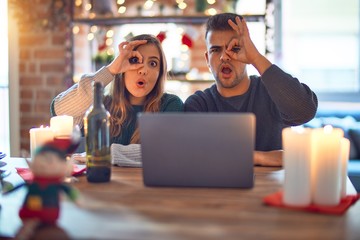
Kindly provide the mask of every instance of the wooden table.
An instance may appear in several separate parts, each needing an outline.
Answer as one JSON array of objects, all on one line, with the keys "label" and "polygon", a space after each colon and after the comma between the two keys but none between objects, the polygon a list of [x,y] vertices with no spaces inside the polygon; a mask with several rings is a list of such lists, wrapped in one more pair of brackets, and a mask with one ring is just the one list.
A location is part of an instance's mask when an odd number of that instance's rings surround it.
[{"label": "wooden table", "polygon": [[[264,196],[282,189],[283,169],[255,167],[255,187],[249,190],[241,189],[180,188],[153,188],[144,186],[142,180],[142,170],[137,168],[130,168],[112,167],[112,182],[104,184],[89,184],[84,176],[78,178],[78,182],[72,184],[81,191],[84,203],[81,208],[71,202],[63,200],[58,228],[49,228],[45,234],[58,234],[76,239],[220,239],[224,240],[233,239],[360,239],[360,201],[353,205],[344,215],[338,216],[317,214],[265,206],[262,202]],[[18,211],[27,189],[21,189],[10,194],[3,196],[0,220],[0,236],[13,236],[21,225],[21,221],[18,217]],[[8,163],[19,166],[21,159],[13,158],[7,158]],[[348,191],[354,193],[354,187],[350,185]]]}]

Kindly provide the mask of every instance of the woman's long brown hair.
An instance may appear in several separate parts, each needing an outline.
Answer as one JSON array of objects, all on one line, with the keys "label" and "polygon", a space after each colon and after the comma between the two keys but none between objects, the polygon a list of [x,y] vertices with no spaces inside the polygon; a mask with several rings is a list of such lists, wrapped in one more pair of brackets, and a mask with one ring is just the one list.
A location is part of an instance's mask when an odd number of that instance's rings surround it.
[{"label": "woman's long brown hair", "polygon": [[[121,132],[122,127],[124,127],[127,122],[131,121],[131,115],[129,114],[132,110],[132,106],[129,99],[129,93],[125,86],[124,77],[124,73],[116,75],[109,95],[105,97],[104,102],[106,107],[110,113],[111,116],[110,121],[110,133],[112,137],[118,136]],[[166,80],[167,74],[167,65],[164,53],[160,42],[155,36],[147,34],[143,34],[134,37],[128,41],[139,40],[147,40],[147,44],[154,44],[157,48],[159,52],[160,56],[160,70],[158,78],[156,83],[153,89],[146,97],[144,105],[144,112],[159,112],[160,110],[161,99],[163,95],[164,91],[164,85]],[[138,126],[136,129],[131,139],[131,143],[140,143],[140,136]]]}]

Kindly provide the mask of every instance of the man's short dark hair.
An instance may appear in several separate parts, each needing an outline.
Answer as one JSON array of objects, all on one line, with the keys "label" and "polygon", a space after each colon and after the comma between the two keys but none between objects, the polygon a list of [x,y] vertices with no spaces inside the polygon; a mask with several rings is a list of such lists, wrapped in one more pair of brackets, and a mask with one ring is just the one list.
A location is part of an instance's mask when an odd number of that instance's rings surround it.
[{"label": "man's short dark hair", "polygon": [[213,16],[212,16],[207,20],[206,27],[205,38],[206,40],[209,31],[218,31],[233,30],[229,24],[228,25],[228,20],[231,19],[234,23],[237,16],[241,18],[239,19],[242,19],[242,16],[232,13],[220,13],[222,14],[217,14]]}]

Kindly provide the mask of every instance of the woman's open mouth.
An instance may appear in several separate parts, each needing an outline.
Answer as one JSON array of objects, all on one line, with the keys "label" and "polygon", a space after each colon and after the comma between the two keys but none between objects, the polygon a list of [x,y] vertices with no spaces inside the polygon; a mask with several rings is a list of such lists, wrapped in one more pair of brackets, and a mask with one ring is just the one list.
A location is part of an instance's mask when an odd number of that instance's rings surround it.
[{"label": "woman's open mouth", "polygon": [[137,87],[141,88],[145,87],[145,81],[142,79],[138,80],[136,83]]}]

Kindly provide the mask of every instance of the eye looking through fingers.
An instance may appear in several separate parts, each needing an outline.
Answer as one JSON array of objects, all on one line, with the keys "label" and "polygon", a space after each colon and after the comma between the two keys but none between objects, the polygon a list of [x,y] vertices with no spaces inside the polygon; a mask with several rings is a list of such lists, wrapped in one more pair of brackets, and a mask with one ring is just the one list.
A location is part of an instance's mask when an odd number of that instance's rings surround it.
[{"label": "eye looking through fingers", "polygon": [[129,59],[129,63],[132,64],[140,63],[139,62],[139,58],[137,57],[132,57]]},{"label": "eye looking through fingers", "polygon": [[231,51],[235,52],[233,53],[238,53],[240,51],[240,47],[236,46],[231,49]]}]

